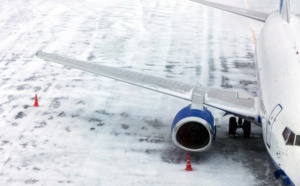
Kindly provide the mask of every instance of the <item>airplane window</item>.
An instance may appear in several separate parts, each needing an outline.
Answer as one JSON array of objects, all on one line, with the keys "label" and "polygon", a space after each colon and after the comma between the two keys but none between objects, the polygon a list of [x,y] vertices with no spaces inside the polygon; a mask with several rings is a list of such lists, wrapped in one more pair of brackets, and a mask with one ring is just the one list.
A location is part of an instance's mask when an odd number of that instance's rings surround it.
[{"label": "airplane window", "polygon": [[295,135],[292,131],[289,136],[289,138],[286,144],[289,145],[294,145],[294,143]]},{"label": "airplane window", "polygon": [[285,141],[287,141],[288,138],[291,131],[290,129],[286,127],[283,132],[282,134]]},{"label": "airplane window", "polygon": [[300,146],[300,135],[297,135],[296,138],[295,144],[296,146]]},{"label": "airplane window", "polygon": [[285,142],[287,146],[288,145],[294,145],[295,142],[295,145],[300,146],[300,135],[297,135],[296,141],[295,138],[295,133],[294,133],[287,127],[286,127],[283,132],[282,134]]}]

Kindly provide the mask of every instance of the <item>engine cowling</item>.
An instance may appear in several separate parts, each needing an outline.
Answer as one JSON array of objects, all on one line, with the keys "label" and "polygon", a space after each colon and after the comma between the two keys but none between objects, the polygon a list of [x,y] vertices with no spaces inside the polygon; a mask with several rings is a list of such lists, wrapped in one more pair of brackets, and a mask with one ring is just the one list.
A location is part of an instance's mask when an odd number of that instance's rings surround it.
[{"label": "engine cowling", "polygon": [[176,146],[184,150],[194,152],[203,152],[208,150],[211,148],[213,140],[215,139],[216,133],[216,127],[214,122],[214,118],[210,111],[205,108],[202,110],[191,109],[191,104],[178,112],[173,121],[171,131],[172,140]]}]

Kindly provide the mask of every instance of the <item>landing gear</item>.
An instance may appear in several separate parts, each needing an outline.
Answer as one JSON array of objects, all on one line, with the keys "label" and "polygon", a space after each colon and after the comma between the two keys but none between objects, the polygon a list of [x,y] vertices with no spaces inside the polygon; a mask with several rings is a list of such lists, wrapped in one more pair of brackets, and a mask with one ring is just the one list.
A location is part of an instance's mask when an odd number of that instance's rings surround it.
[{"label": "landing gear", "polygon": [[235,117],[230,117],[229,124],[229,135],[230,137],[234,137],[236,133],[237,127],[237,122]]},{"label": "landing gear", "polygon": [[243,130],[244,138],[250,138],[251,130],[251,122],[250,122],[246,120],[242,121],[244,120],[242,118],[238,118],[238,122],[236,118],[237,117],[230,117],[229,122],[229,136],[231,137],[235,137],[236,133],[236,131],[238,128],[242,128]]},{"label": "landing gear", "polygon": [[250,122],[246,120],[245,119],[243,126],[244,138],[250,138],[251,128],[251,122]]}]

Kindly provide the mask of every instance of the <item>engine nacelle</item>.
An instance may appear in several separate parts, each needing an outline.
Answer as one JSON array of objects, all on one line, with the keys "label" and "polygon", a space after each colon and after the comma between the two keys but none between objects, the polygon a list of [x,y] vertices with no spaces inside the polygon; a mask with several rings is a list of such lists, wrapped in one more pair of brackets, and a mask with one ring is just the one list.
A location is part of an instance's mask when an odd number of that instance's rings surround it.
[{"label": "engine nacelle", "polygon": [[214,122],[214,118],[210,111],[205,108],[202,110],[191,109],[191,104],[178,112],[173,121],[171,131],[172,140],[176,146],[184,150],[194,152],[203,152],[208,150],[211,148],[213,140],[215,139],[216,133],[216,127]]}]

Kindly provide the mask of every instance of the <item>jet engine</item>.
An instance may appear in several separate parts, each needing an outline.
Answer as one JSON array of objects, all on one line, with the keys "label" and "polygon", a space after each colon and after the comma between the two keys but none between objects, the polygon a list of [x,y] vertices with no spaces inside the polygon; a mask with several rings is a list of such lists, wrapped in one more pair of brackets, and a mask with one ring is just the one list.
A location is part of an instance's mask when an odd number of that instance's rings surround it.
[{"label": "jet engine", "polygon": [[171,130],[171,134],[172,140],[175,145],[184,150],[192,152],[203,152],[209,150],[211,147],[216,135],[216,127],[214,122],[214,118],[210,111],[205,108],[202,110],[192,109],[190,104],[178,112],[173,121]]}]

